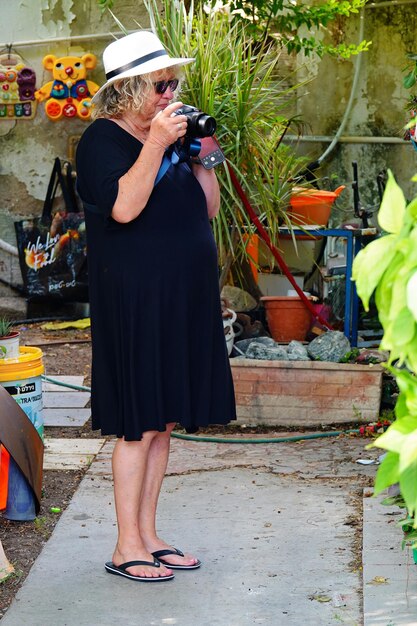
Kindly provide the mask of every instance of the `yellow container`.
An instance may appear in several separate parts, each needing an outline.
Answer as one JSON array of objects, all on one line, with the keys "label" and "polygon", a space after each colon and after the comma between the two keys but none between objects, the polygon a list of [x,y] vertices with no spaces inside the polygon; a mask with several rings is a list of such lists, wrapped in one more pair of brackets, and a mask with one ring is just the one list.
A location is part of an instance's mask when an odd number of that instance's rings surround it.
[{"label": "yellow container", "polygon": [[35,347],[24,346],[19,348],[20,356],[15,358],[10,358],[0,359],[0,383],[12,380],[21,380],[29,377],[40,376],[44,371],[42,360],[43,353],[39,348]]},{"label": "yellow container", "polygon": [[44,372],[44,368],[42,360],[43,353],[39,348],[35,347],[24,346],[19,348],[20,356],[15,358],[0,359],[0,383],[16,401],[25,412],[30,420],[34,425],[41,437],[43,437],[42,398],[42,385],[41,376]]}]

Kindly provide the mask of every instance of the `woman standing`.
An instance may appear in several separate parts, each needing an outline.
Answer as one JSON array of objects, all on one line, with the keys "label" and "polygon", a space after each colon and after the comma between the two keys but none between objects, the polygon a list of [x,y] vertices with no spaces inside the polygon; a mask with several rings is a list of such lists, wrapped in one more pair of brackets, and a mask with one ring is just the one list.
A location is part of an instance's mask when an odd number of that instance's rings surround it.
[{"label": "woman standing", "polygon": [[159,171],[172,145],[187,134],[187,117],[175,114],[182,102],[171,102],[178,84],[179,67],[194,60],[170,58],[157,37],[152,32],[138,31],[114,42],[105,49],[103,57],[107,81],[94,98],[94,121],[83,134],[77,152],[78,189],[85,208],[88,248],[93,361],[92,372],[92,428],[117,437],[112,462],[118,537],[112,560],[105,565],[108,572],[136,580],[156,582],[173,578],[172,569],[195,569],[201,565],[199,560],[174,548],[156,533],[157,502],[168,460],[171,431],[178,422],[190,433],[210,424],[226,424],[235,418],[233,386],[223,331],[218,284],[217,253],[209,221],[219,211],[220,195],[215,173],[197,164],[184,162]]}]

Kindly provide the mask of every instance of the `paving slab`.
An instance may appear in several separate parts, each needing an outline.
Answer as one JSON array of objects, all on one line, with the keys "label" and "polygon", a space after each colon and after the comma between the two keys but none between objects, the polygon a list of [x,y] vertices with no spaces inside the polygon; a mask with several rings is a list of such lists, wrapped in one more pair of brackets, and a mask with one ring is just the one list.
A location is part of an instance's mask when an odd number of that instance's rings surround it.
[{"label": "paving slab", "polygon": [[363,542],[363,584],[364,626],[417,626],[417,567],[414,563],[411,549],[407,547],[403,552],[401,546],[403,535],[397,524],[404,516],[404,512],[397,507],[389,507],[381,504],[382,496],[372,498],[366,490],[363,506],[364,523]]},{"label": "paving slab", "polygon": [[79,408],[73,408],[70,407],[66,408],[53,408],[43,409],[42,413],[45,426],[58,426],[62,427],[69,426],[83,426],[89,419],[91,415],[91,409]]},{"label": "paving slab", "polygon": [[84,408],[87,404],[91,397],[89,392],[76,392],[72,391],[43,392],[43,408],[66,408],[71,407]]},{"label": "paving slab", "polygon": [[45,446],[43,466],[44,470],[55,469],[79,469],[90,465],[106,441],[104,438],[100,439],[95,439],[45,438],[44,442]]},{"label": "paving slab", "polygon": [[[171,453],[167,471],[176,473],[190,471],[200,468],[223,469],[230,467],[266,467],[275,473],[297,476],[306,479],[310,478],[331,479],[348,477],[360,481],[367,477],[371,479],[375,476],[376,465],[361,465],[356,463],[357,458],[368,458],[377,461],[380,452],[376,448],[364,451],[365,447],[369,440],[356,437],[341,437],[307,440],[290,443],[259,443],[248,445],[242,444],[204,443],[200,441],[172,440]],[[298,435],[293,432],[278,432],[269,436],[279,438]],[[247,438],[257,438],[254,434]]]},{"label": "paving slab", "polygon": [[[290,476],[250,466],[207,470],[201,456],[191,459],[185,443],[176,441],[172,448],[183,448],[183,455],[189,459],[188,473],[176,474],[173,459],[161,495],[159,522],[160,534],[175,545],[197,554],[204,564],[200,570],[176,573],[175,581],[145,584],[107,575],[102,564],[111,557],[116,533],[110,466],[112,442],[105,445],[92,464],[73,498],[2,621],[2,626],[44,626],[51,623],[55,626],[131,625],[150,626],[168,624],[180,626],[247,626],[255,624],[299,626],[303,624],[322,626],[361,623],[361,581],[359,573],[352,571],[351,563],[354,558],[355,528],[346,523],[354,511],[349,485],[307,481],[299,476]],[[200,453],[209,448],[211,444],[201,444]]]}]

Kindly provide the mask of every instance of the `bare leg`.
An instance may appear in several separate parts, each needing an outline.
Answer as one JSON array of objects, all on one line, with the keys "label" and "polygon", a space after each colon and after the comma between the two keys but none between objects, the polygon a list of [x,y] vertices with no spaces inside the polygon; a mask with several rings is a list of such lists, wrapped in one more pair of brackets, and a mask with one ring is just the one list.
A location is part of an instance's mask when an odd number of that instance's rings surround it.
[{"label": "bare leg", "polygon": [[[153,557],[145,545],[140,533],[138,520],[141,503],[141,495],[144,485],[151,445],[154,440],[160,434],[155,431],[148,431],[143,434],[142,440],[127,442],[122,439],[117,440],[114,451],[112,461],[115,501],[118,529],[118,540],[113,556],[113,563],[117,566],[128,561],[137,560],[153,561]],[[134,566],[127,569],[130,574],[137,576],[156,577],[172,574],[171,570],[164,567],[156,568],[145,566]]]},{"label": "bare leg", "polygon": [[[139,523],[140,535],[146,548],[151,552],[163,549],[173,548],[158,537],[156,529],[156,513],[158,500],[168,461],[170,445],[170,435],[176,423],[169,423],[165,432],[157,433],[150,444],[147,459],[146,473],[144,478],[141,498],[139,510]],[[185,554],[183,558],[177,555],[168,555],[163,558],[172,565],[194,565],[198,560],[190,555]]]}]

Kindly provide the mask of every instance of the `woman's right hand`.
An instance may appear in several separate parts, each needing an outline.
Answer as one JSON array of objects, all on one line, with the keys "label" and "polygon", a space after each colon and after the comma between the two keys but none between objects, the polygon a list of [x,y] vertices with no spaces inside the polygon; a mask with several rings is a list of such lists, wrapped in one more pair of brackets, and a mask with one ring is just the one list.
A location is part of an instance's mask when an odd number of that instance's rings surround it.
[{"label": "woman's right hand", "polygon": [[158,113],[152,120],[147,141],[156,144],[165,150],[167,148],[185,135],[187,130],[187,117],[184,115],[175,115],[175,111],[183,106],[183,102],[176,102],[171,104],[170,104],[163,110]]}]

